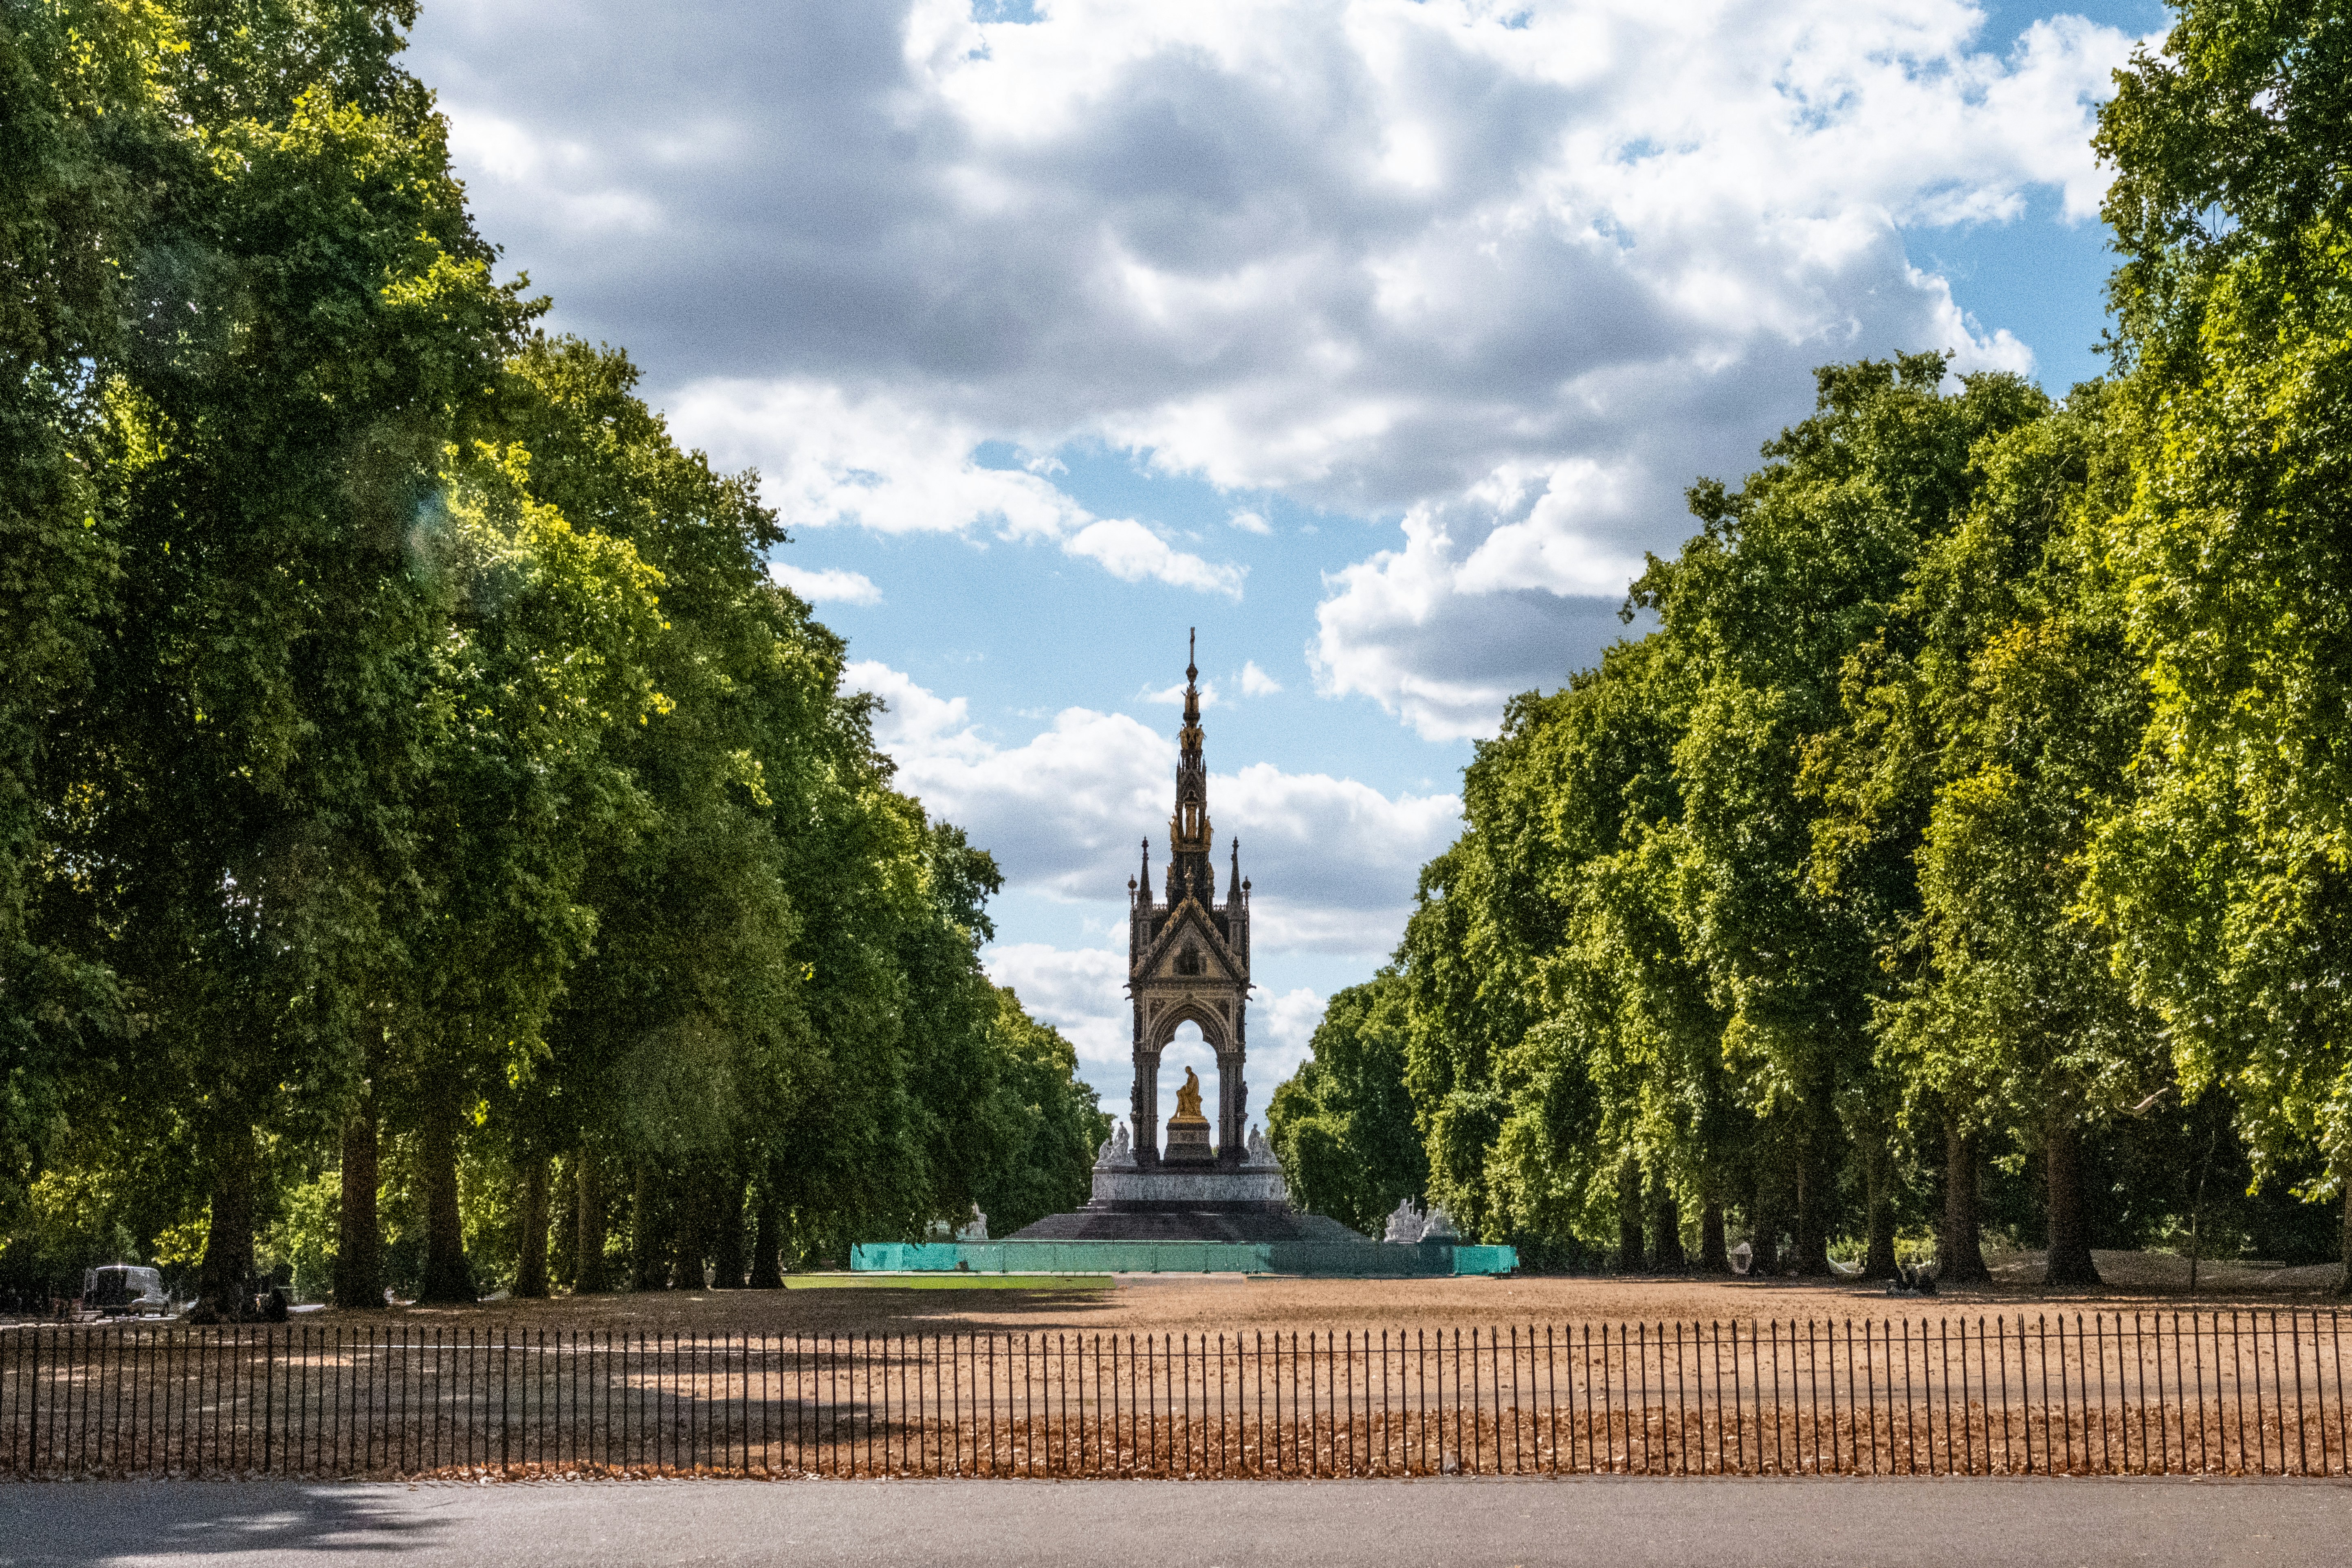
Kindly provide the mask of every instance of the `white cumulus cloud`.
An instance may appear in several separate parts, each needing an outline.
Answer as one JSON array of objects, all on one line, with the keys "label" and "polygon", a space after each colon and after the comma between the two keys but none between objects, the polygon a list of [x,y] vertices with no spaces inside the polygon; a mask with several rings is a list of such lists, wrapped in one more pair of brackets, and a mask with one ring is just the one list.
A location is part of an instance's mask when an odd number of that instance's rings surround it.
[{"label": "white cumulus cloud", "polygon": [[[1154,689],[1146,689],[1140,695],[1140,700],[1156,705],[1180,707],[1184,703],[1187,688],[1182,682]],[[1216,682],[1211,680],[1200,683],[1197,689],[1201,706],[1204,711],[1221,705],[1222,699]]]},{"label": "white cumulus cloud", "polygon": [[1301,987],[1263,1000],[1258,1005],[1258,1031],[1253,1037],[1253,1065],[1260,1080],[1271,1086],[1289,1079],[1308,1057],[1311,1039],[1324,1015],[1328,1000],[1308,988]]},{"label": "white cumulus cloud", "polygon": [[771,562],[769,568],[770,578],[813,605],[836,601],[863,606],[880,603],[880,589],[863,574],[843,569],[808,570],[780,562]]},{"label": "white cumulus cloud", "polygon": [[1150,579],[1239,599],[1246,569],[1181,552],[1135,519],[1098,519],[1056,489],[1050,476],[1057,464],[1045,460],[1017,468],[985,466],[974,457],[982,439],[974,426],[886,396],[851,398],[836,387],[806,382],[750,384],[723,381],[696,384],[677,395],[674,420],[730,460],[757,464],[762,472],[764,496],[788,528],[811,529],[854,523],[885,533],[990,531],[1007,542],[1053,542],[1070,555],[1093,561],[1125,582]]},{"label": "white cumulus cloud", "polygon": [[1070,554],[1096,561],[1113,575],[1129,583],[1154,579],[1180,586],[1215,592],[1239,601],[1246,568],[1227,564],[1213,564],[1194,555],[1175,549],[1141,522],[1129,519],[1094,521],[1066,541],[1064,547]]},{"label": "white cumulus cloud", "polygon": [[[1130,1019],[1123,988],[1128,979],[1125,954],[1099,949],[1066,949],[1033,942],[995,944],[985,954],[986,969],[996,984],[1014,989],[1030,1016],[1055,1026],[1070,1039],[1083,1064],[1094,1068],[1131,1060]],[[1097,1071],[1087,1075],[1100,1081],[1106,1075]]]}]

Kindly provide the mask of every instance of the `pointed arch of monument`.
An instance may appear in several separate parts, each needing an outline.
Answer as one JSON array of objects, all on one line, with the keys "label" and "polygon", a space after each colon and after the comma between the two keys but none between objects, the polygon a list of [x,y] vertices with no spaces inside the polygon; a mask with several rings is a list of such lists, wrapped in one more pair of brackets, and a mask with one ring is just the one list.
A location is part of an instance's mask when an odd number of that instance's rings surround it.
[{"label": "pointed arch of monument", "polygon": [[1231,1053],[1231,1030],[1228,1022],[1205,1003],[1187,1000],[1175,1004],[1156,1016],[1151,1022],[1144,1047],[1155,1057],[1168,1049],[1177,1029],[1189,1021],[1200,1029],[1204,1045],[1220,1058]]}]

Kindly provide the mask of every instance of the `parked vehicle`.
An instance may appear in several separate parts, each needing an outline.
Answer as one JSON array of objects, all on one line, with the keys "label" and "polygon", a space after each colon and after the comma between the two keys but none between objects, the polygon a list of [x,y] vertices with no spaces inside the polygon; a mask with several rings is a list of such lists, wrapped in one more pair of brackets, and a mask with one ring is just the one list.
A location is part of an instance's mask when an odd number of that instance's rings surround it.
[{"label": "parked vehicle", "polygon": [[171,1305],[158,1269],[142,1266],[112,1265],[86,1269],[81,1307],[107,1317],[168,1314]]}]

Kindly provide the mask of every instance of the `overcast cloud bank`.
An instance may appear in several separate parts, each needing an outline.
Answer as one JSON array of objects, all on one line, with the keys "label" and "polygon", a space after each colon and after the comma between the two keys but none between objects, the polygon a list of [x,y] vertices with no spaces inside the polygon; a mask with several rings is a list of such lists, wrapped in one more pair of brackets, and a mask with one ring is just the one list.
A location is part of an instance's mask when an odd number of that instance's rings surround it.
[{"label": "overcast cloud bank", "polygon": [[[2105,186],[2087,145],[2091,118],[2131,39],[2063,15],[1997,38],[1958,0],[1193,1],[1049,0],[1004,21],[960,0],[708,1],[649,8],[601,0],[429,4],[415,63],[439,92],[484,228],[556,290],[567,327],[629,345],[677,430],[727,465],[756,463],[788,528],[969,540],[1229,602],[1253,593],[1245,555],[1276,532],[1263,494],[1369,520],[1370,543],[1331,528],[1305,672],[1326,697],[1371,700],[1431,740],[1489,733],[1509,693],[1559,682],[1565,651],[1597,648],[1645,551],[1671,552],[1690,531],[1679,493],[1696,473],[1743,474],[1762,435],[1804,410],[1811,366],[1860,354],[1948,348],[1958,369],[2032,367],[2028,346],[1963,315],[1945,281],[1906,260],[1903,228],[2008,221],[2038,191],[2087,221]],[[853,675],[892,704],[882,730],[907,785],[997,853],[1016,885],[1072,900],[1114,899],[1167,803],[1173,742],[1127,715],[1073,707],[1017,744],[987,739],[964,707],[870,658]],[[1259,878],[1261,951],[1383,953],[1398,933],[1418,866],[1451,837],[1459,803],[1259,764],[1215,779],[1212,805]],[[1061,487],[1059,454],[1083,442],[1235,492],[1213,531],[1092,510]],[[1007,942],[991,962],[1097,1058],[1120,1038],[1120,955]],[[776,576],[819,605],[887,603],[889,577],[781,563]],[[1267,1006],[1301,1047],[1320,1000],[1296,988]],[[1244,701],[1282,689],[1254,663],[1237,681]]]},{"label": "overcast cloud bank", "polygon": [[[1052,451],[1094,437],[1228,488],[1281,489],[1310,504],[1401,519],[1400,541],[1330,574],[1314,655],[1322,690],[1371,697],[1433,737],[1488,730],[1504,697],[1551,670],[1549,650],[1613,606],[1645,549],[1671,549],[1687,531],[1678,492],[1697,469],[1737,475],[1752,458],[1759,405],[1783,409],[1812,364],[1856,353],[1948,347],[1962,368],[2031,366],[2024,345],[1962,318],[1943,281],[1908,266],[1897,226],[2000,221],[2042,186],[2087,219],[2104,187],[2086,144],[2091,113],[2130,41],[2114,29],[2060,16],[2011,40],[1982,38],[1978,12],[1952,0],[1522,4],[1356,0],[1342,4],[1054,0],[1027,21],[984,22],[961,2],[550,7],[514,0],[437,16],[429,59],[477,196],[518,253],[562,256],[567,311],[618,324],[668,383],[677,427],[729,461],[758,461],[790,526],[971,531],[1055,545],[1123,577],[1237,596],[1243,569],[1179,547],[1146,520],[1095,517],[1053,485]],[[1036,456],[1029,468],[982,467],[975,449],[994,439]]]}]

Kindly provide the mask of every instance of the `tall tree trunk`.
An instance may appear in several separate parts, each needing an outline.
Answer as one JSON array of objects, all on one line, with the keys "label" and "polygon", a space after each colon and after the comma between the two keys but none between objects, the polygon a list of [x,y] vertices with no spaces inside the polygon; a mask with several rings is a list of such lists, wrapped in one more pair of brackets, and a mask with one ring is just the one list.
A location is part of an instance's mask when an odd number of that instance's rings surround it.
[{"label": "tall tree trunk", "polygon": [[660,1289],[664,1281],[667,1260],[660,1256],[660,1229],[656,1209],[657,1191],[651,1162],[640,1159],[635,1165],[631,1209],[631,1287],[636,1290]]},{"label": "tall tree trunk", "polygon": [[2095,1286],[2101,1283],[2092,1257],[2086,1201],[2083,1189],[2081,1130],[2069,1115],[2052,1115],[2045,1131],[2048,1260],[2044,1283],[2058,1286]]},{"label": "tall tree trunk", "polygon": [[1827,1249],[1827,1217],[1815,1135],[1809,1131],[1803,1135],[1797,1162],[1796,1217],[1790,1268],[1800,1276],[1819,1277],[1831,1275]]},{"label": "tall tree trunk", "polygon": [[245,1321],[252,1311],[247,1291],[254,1270],[253,1222],[256,1150],[252,1128],[241,1121],[219,1136],[214,1146],[207,1243],[198,1270],[197,1302],[192,1316],[197,1321]]},{"label": "tall tree trunk", "polygon": [[1982,1253],[1979,1216],[1979,1175],[1978,1135],[1962,1132],[1957,1116],[1947,1122],[1944,1206],[1938,1234],[1938,1280],[1945,1285],[1984,1282],[1991,1279]]},{"label": "tall tree trunk", "polygon": [[1701,1252],[1699,1267],[1702,1273],[1726,1276],[1731,1272],[1727,1243],[1724,1204],[1715,1185],[1710,1182],[1703,1202],[1701,1218]]},{"label": "tall tree trunk", "polygon": [[744,1194],[742,1179],[732,1173],[722,1175],[719,1200],[715,1210],[717,1232],[712,1250],[716,1288],[729,1289],[742,1288],[745,1271],[743,1225]]},{"label": "tall tree trunk", "polygon": [[1668,1179],[1662,1173],[1655,1179],[1652,1196],[1650,1266],[1652,1272],[1679,1274],[1686,1271],[1687,1260],[1680,1233],[1681,1212]]},{"label": "tall tree trunk", "polygon": [[550,1157],[547,1253],[550,1293],[561,1290],[576,1293],[577,1275],[576,1154]]},{"label": "tall tree trunk", "polygon": [[574,1295],[601,1294],[611,1289],[605,1254],[605,1220],[600,1161],[594,1152],[583,1149],[576,1157]]},{"label": "tall tree trunk", "polygon": [[518,1264],[511,1294],[518,1299],[543,1299],[549,1295],[549,1217],[551,1203],[551,1160],[545,1154],[527,1155],[523,1163]]},{"label": "tall tree trunk", "polygon": [[425,1202],[425,1251],[418,1300],[426,1302],[465,1303],[476,1300],[477,1295],[463,1245],[457,1163],[459,1110],[454,1094],[443,1092],[432,1095],[425,1104],[419,1131],[419,1154]]},{"label": "tall tree trunk", "polygon": [[709,1184],[691,1170],[680,1177],[674,1196],[676,1247],[669,1283],[672,1289],[699,1292],[708,1287],[704,1273],[708,1219],[701,1198]]},{"label": "tall tree trunk", "polygon": [[2343,1194],[2344,1210],[2339,1272],[2331,1288],[2331,1293],[2339,1297],[2352,1295],[2352,1173],[2339,1173],[2339,1185]]},{"label": "tall tree trunk", "polygon": [[750,1282],[751,1289],[775,1289],[782,1287],[780,1259],[782,1239],[779,1205],[774,1195],[762,1185],[757,1196],[754,1248]]},{"label": "tall tree trunk", "polygon": [[1777,1278],[1780,1270],[1780,1235],[1781,1221],[1779,1188],[1769,1172],[1755,1173],[1748,1205],[1750,1258],[1749,1275],[1753,1278]]},{"label": "tall tree trunk", "polygon": [[1861,1278],[1871,1279],[1894,1279],[1898,1271],[1895,1249],[1894,1200],[1895,1170],[1892,1151],[1882,1142],[1874,1141],[1864,1151],[1868,1215],[1868,1241]]},{"label": "tall tree trunk", "polygon": [[1619,1174],[1619,1241],[1616,1262],[1616,1273],[1628,1276],[1641,1273],[1643,1265],[1642,1210],[1642,1173],[1637,1161],[1629,1152],[1623,1159]]},{"label": "tall tree trunk", "polygon": [[344,1310],[382,1310],[385,1304],[381,1225],[378,1207],[380,1179],[380,1134],[373,1094],[363,1097],[343,1125],[341,1142],[341,1197],[332,1293],[332,1305]]}]

